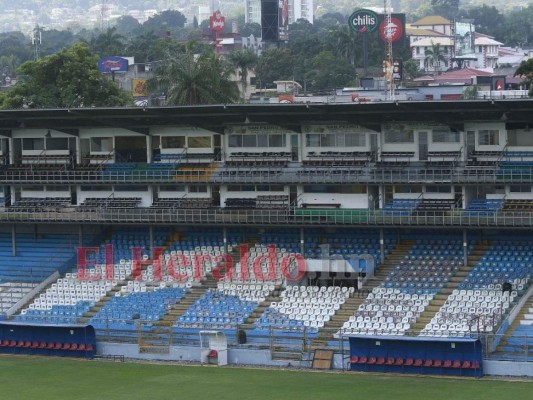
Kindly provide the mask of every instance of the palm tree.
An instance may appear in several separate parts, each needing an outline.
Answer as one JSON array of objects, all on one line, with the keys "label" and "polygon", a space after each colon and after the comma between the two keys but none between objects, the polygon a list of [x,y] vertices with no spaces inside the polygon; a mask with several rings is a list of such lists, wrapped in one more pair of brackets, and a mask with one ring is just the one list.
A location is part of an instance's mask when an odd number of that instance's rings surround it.
[{"label": "palm tree", "polygon": [[347,60],[350,64],[355,65],[356,61],[356,56],[361,50],[361,41],[359,36],[348,27],[343,27],[336,29],[330,33],[330,43],[332,43],[334,52],[339,56]]},{"label": "palm tree", "polygon": [[124,45],[125,37],[118,33],[116,27],[112,27],[107,29],[107,30],[91,40],[91,50],[96,53],[102,56],[107,55],[119,55],[124,49]]},{"label": "palm tree", "polygon": [[425,63],[426,67],[432,66],[435,73],[440,72],[440,62],[446,62],[446,59],[444,55],[445,50],[441,46],[439,42],[435,43],[431,40],[431,48],[425,50]]},{"label": "palm tree", "polygon": [[239,100],[239,91],[235,82],[231,81],[232,67],[214,53],[194,55],[190,43],[184,53],[173,53],[168,55],[154,71],[154,77],[147,82],[150,92],[158,91],[163,92],[168,105],[193,105],[204,104],[233,103]]},{"label": "palm tree", "polygon": [[229,62],[239,71],[240,80],[242,93],[242,101],[244,104],[246,97],[246,93],[248,81],[248,71],[254,68],[257,62],[258,58],[254,51],[249,48],[230,53],[228,57]]}]

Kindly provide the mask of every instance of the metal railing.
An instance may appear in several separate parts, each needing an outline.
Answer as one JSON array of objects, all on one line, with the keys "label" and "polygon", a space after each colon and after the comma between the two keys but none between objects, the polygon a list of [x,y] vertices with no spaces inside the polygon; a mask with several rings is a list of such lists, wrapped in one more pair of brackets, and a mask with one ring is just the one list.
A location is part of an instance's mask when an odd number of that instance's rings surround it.
[{"label": "metal railing", "polygon": [[438,211],[413,212],[407,215],[399,209],[397,215],[389,211],[386,216],[380,210],[352,209],[303,209],[294,207],[282,209],[227,209],[223,208],[195,209],[109,208],[93,210],[81,210],[71,207],[60,210],[25,209],[22,211],[10,209],[0,213],[0,221],[25,223],[46,222],[79,223],[142,223],[165,224],[238,225],[244,224],[294,226],[319,225],[344,226],[418,226],[441,227],[486,227],[531,228],[533,224],[533,212],[502,211],[490,212]]},{"label": "metal railing", "polygon": [[234,168],[223,166],[217,170],[206,175],[206,168],[179,170],[115,170],[107,172],[100,170],[62,170],[32,169],[5,169],[0,172],[0,180],[7,184],[101,184],[140,183],[144,184],[171,183],[199,183],[222,184],[226,183],[301,184],[311,183],[326,184],[353,184],[357,183],[378,184],[413,184],[430,182],[434,184],[527,183],[533,182],[533,166],[528,165],[517,167],[500,167],[494,166],[453,166],[447,167],[439,166],[411,167],[407,166],[399,167],[376,168],[372,166],[344,167],[308,167]]}]

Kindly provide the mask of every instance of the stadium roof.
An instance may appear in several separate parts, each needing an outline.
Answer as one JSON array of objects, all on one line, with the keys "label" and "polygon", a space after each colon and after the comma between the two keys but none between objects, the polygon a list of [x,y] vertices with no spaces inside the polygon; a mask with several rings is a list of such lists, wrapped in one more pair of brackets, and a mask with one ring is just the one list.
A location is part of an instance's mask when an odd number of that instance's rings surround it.
[{"label": "stadium roof", "polygon": [[483,121],[500,121],[504,112],[507,123],[521,123],[533,125],[533,99],[509,100],[424,101],[406,101],[334,104],[243,104],[170,107],[90,108],[62,109],[34,109],[0,110],[0,135],[10,136],[13,129],[53,129],[76,135],[82,128],[122,128],[149,135],[151,126],[194,126],[224,134],[224,128],[229,125],[272,124],[299,132],[304,124],[355,124],[375,128],[384,123],[408,122],[413,123],[422,122],[448,124],[452,125],[466,122]]}]

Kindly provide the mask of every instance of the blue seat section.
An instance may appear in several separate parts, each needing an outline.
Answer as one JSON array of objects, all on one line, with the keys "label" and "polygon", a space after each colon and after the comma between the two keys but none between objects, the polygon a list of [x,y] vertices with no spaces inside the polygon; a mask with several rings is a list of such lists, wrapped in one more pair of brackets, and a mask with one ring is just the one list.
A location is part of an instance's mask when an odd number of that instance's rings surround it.
[{"label": "blue seat section", "polygon": [[[79,239],[77,235],[59,234],[48,234],[42,235],[36,238],[29,234],[17,234],[16,239],[16,256],[12,255],[12,243],[11,234],[5,233],[0,233],[0,280],[9,281],[39,282],[57,270],[62,274],[74,265],[76,258],[76,247]],[[95,238],[87,236],[87,242]]]},{"label": "blue seat section", "polygon": [[31,309],[23,310],[24,314],[16,315],[13,319],[18,322],[23,322],[43,324],[76,324],[78,320],[94,306],[94,302],[90,301],[82,301],[74,305],[54,305],[48,310],[43,310]]},{"label": "blue seat section", "polygon": [[[330,232],[320,229],[310,229],[305,232],[304,240],[305,250],[304,257],[313,259],[322,258],[325,251],[322,245],[329,244],[329,256],[340,256],[348,261],[352,256],[371,255],[376,260],[380,259],[380,254],[379,231],[375,230],[344,230],[336,232]],[[268,231],[262,234],[259,242],[264,245],[272,244],[286,250],[290,253],[300,253],[300,232],[297,230],[287,230],[275,232]],[[389,235],[385,236],[384,243],[385,256],[395,246],[396,240]]]},{"label": "blue seat section", "polygon": [[[118,263],[122,260],[132,260],[132,248],[142,248],[142,256],[151,257],[150,244],[150,237],[148,229],[141,229],[137,230],[133,229],[130,230],[120,230],[113,233],[112,237],[100,245],[98,257],[94,260],[98,263],[105,263],[105,245],[110,243],[113,247],[113,262]],[[171,229],[154,229],[154,239],[153,241],[154,247],[164,247],[171,234]]]},{"label": "blue seat section", "polygon": [[[302,320],[291,319],[287,315],[282,313],[276,309],[271,307],[268,307],[257,321],[255,327],[269,330],[268,329],[270,326],[278,328],[291,329],[304,328],[304,321]],[[309,330],[316,333],[318,329],[314,328],[309,328]]]},{"label": "blue seat section", "polygon": [[467,207],[463,212],[463,215],[476,216],[492,216],[495,212],[499,210],[503,207],[504,201],[501,199],[475,199],[470,202]]},{"label": "blue seat section", "polygon": [[304,326],[304,321],[291,318],[287,315],[272,307],[267,307],[260,318],[255,321],[254,328],[247,331],[247,339],[250,344],[259,345],[269,345],[271,336],[275,336],[276,345],[281,346],[284,344],[289,345],[294,341],[300,341],[306,339],[311,341],[318,336],[318,328],[314,327]]},{"label": "blue seat section", "polygon": [[507,240],[496,240],[470,272],[463,282],[459,285],[459,289],[481,289],[485,288],[492,289],[501,289],[501,284],[505,281],[512,283],[515,290],[522,290],[528,282],[532,275],[531,265],[533,258],[533,237],[526,241],[523,236]]},{"label": "blue seat section", "polygon": [[[269,230],[262,233],[260,237],[259,244],[264,245],[274,245],[280,248],[285,248],[290,253],[299,253],[301,249],[300,244],[300,232],[296,229],[284,229],[286,230],[275,231]],[[319,236],[314,234],[306,235],[305,246],[314,249],[318,246]]]},{"label": "blue seat section", "polygon": [[407,216],[411,215],[414,210],[416,209],[420,201],[421,200],[415,199],[397,199],[393,198],[388,202],[386,204],[383,208],[381,212],[383,215],[394,216]]},{"label": "blue seat section", "polygon": [[227,295],[215,289],[208,289],[204,295],[193,304],[189,308],[184,314],[177,319],[176,325],[182,327],[187,327],[192,324],[198,327],[225,328],[231,328],[238,324],[243,324],[248,317],[258,306],[258,302],[243,300],[238,295]]},{"label": "blue seat section", "polygon": [[[219,228],[192,228],[182,234],[172,243],[168,246],[167,251],[181,251],[200,250],[202,246],[208,247],[207,246],[223,248],[224,244],[223,237],[223,230]],[[243,242],[244,238],[243,234],[238,230],[229,228],[227,231],[227,244],[233,246]]]},{"label": "blue seat section", "polygon": [[[435,293],[441,289],[455,273],[458,267],[462,266],[463,258],[463,249],[462,240],[455,239],[418,239],[401,262],[391,272],[384,281],[383,285],[387,288],[398,288],[409,292],[422,293]],[[469,243],[468,249],[469,253],[473,247],[473,243]]]},{"label": "blue seat section", "polygon": [[136,330],[135,319],[140,319],[144,321],[156,321],[162,318],[170,305],[180,301],[187,292],[185,288],[162,288],[162,289],[144,292],[136,292],[128,294],[124,296],[115,296],[109,301],[94,315],[90,318],[89,323],[97,329]]}]

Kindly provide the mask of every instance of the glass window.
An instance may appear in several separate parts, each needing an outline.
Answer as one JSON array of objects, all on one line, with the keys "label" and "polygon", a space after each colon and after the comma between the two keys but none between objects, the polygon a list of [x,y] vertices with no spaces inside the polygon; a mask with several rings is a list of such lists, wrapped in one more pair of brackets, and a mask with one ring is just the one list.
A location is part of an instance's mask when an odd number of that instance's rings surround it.
[{"label": "glass window", "polygon": [[363,194],[367,193],[367,189],[366,186],[362,185],[339,185],[338,193],[351,194]]},{"label": "glass window", "polygon": [[345,146],[350,147],[362,147],[366,145],[366,137],[365,133],[349,133],[345,134]]},{"label": "glass window", "polygon": [[210,148],[211,146],[211,136],[203,136],[201,137],[188,137],[188,147],[191,148]]},{"label": "glass window", "polygon": [[109,137],[94,137],[90,138],[90,151],[93,152],[111,152],[113,149],[113,138]]},{"label": "glass window", "polygon": [[510,188],[510,192],[513,193],[530,193],[531,191],[531,185],[511,185]]},{"label": "glass window", "polygon": [[280,134],[271,134],[273,135],[269,135],[269,147],[285,147],[285,136]]},{"label": "glass window", "polygon": [[307,134],[306,137],[306,146],[311,147],[319,147],[320,145],[320,135],[318,134]]},{"label": "glass window", "polygon": [[338,147],[344,147],[345,145],[345,134],[343,133],[337,133],[335,139],[335,146]]},{"label": "glass window", "polygon": [[499,145],[499,130],[481,130],[479,131],[478,140],[478,144],[481,145]]},{"label": "glass window", "polygon": [[433,143],[459,143],[460,141],[460,132],[458,131],[440,130],[433,130],[432,133],[432,139]]},{"label": "glass window", "polygon": [[168,191],[185,192],[186,190],[186,186],[182,185],[162,185],[164,186],[160,186],[159,189],[161,191]]},{"label": "glass window", "polygon": [[207,186],[205,185],[198,185],[196,186],[189,186],[189,192],[192,193],[207,193]]},{"label": "glass window", "polygon": [[258,134],[257,137],[257,146],[260,147],[268,147],[268,135],[266,134]]},{"label": "glass window", "polygon": [[243,143],[243,147],[257,147],[257,139],[256,135],[243,135],[242,141]]},{"label": "glass window", "polygon": [[384,138],[386,143],[414,143],[414,134],[413,130],[406,130],[390,129],[385,131]]},{"label": "glass window", "polygon": [[335,135],[333,134],[321,134],[321,147],[334,147],[335,145]]},{"label": "glass window", "polygon": [[422,191],[422,187],[418,185],[395,185],[394,190],[395,193],[421,193]]},{"label": "glass window", "polygon": [[184,148],[185,146],[185,136],[165,136],[161,137],[162,148]]},{"label": "glass window", "polygon": [[86,185],[82,185],[80,188],[81,191],[87,191],[85,192],[96,191],[112,191],[112,188],[113,187],[104,185],[102,186],[94,185],[96,186]]},{"label": "glass window", "polygon": [[303,188],[305,193],[334,193],[332,190],[332,186],[324,185],[305,185]]},{"label": "glass window", "polygon": [[68,138],[47,138],[46,141],[46,149],[49,150],[68,150],[69,148],[69,142]]},{"label": "glass window", "polygon": [[44,150],[44,138],[23,138],[23,143],[22,141],[23,149],[24,150]]},{"label": "glass window", "polygon": [[116,185],[115,184],[114,189],[117,193],[118,191],[122,192],[133,192],[148,191],[148,186],[140,185]]},{"label": "glass window", "polygon": [[229,147],[233,147],[235,148],[242,147],[243,141],[243,135],[230,135],[228,141]]},{"label": "glass window", "polygon": [[427,185],[426,188],[426,193],[451,193],[451,189],[452,190],[451,186],[433,185]]}]

